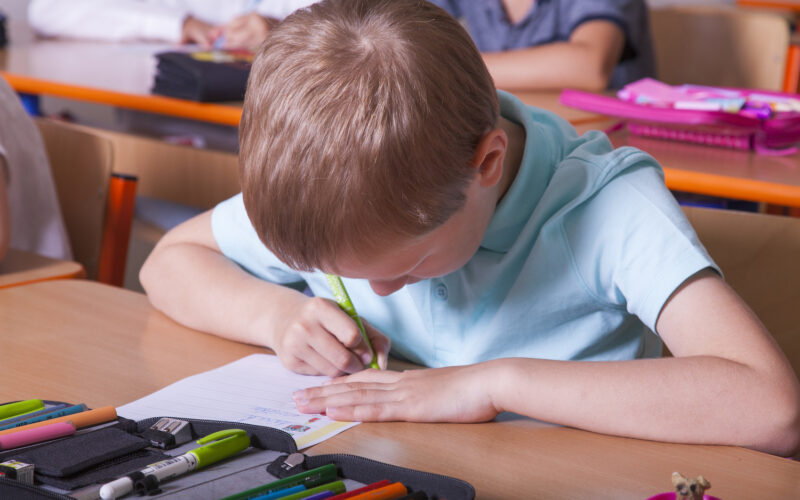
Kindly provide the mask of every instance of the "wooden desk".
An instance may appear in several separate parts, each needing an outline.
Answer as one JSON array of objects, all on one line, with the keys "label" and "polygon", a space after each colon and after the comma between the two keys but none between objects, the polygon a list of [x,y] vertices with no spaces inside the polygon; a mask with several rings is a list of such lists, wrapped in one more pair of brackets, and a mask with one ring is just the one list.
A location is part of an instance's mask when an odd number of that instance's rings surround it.
[{"label": "wooden desk", "polygon": [[85,271],[81,264],[76,262],[53,259],[33,253],[10,249],[0,263],[0,288],[15,286],[49,280],[58,279],[81,278],[85,276]]},{"label": "wooden desk", "polygon": [[[785,156],[766,156],[743,151],[633,136],[626,131],[617,131],[608,134],[614,147],[632,146],[650,153],[664,168],[666,186],[673,190],[795,207],[800,207],[800,154]],[[580,133],[590,130],[604,130],[620,120],[593,121],[576,126]]]},{"label": "wooden desk", "polygon": [[[312,454],[343,452],[465,479],[475,486],[478,499],[583,498],[603,499],[642,498],[671,489],[670,474],[676,470],[688,475],[704,474],[713,484],[711,493],[726,500],[761,498],[800,498],[800,463],[741,448],[669,444],[613,437],[543,424],[526,419],[480,424],[422,424],[400,423],[362,424],[308,450]],[[91,282],[66,280],[0,290],[0,335],[2,339],[0,401],[39,397],[86,403],[92,406],[121,405],[204,369],[210,369],[263,349],[232,342],[181,327],[154,310],[143,295]]]},{"label": "wooden desk", "polygon": [[227,125],[238,126],[241,110],[240,104],[203,103],[154,95],[150,93],[155,72],[155,53],[167,50],[175,50],[176,46],[154,43],[111,43],[71,40],[37,39],[27,25],[11,22],[10,27],[10,45],[0,52],[0,72],[14,89],[22,93],[53,96]]}]

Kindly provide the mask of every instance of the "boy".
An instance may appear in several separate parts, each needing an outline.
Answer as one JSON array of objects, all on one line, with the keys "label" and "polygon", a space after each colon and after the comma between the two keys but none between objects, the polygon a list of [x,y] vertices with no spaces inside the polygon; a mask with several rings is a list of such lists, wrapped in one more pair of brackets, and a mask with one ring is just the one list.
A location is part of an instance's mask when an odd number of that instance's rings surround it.
[{"label": "boy", "polygon": [[[653,158],[629,147],[614,151],[602,133],[577,136],[569,125],[550,113],[527,107],[505,92],[498,95],[475,46],[461,26],[441,9],[420,0],[329,0],[295,13],[271,33],[254,62],[241,120],[241,180],[244,192],[166,234],[142,269],[141,279],[154,305],[189,326],[273,349],[286,367],[298,372],[331,375],[359,373],[294,395],[299,409],[341,419],[475,422],[489,420],[502,410],[610,434],[683,442],[738,444],[785,455],[796,451],[799,441],[800,389],[792,369],[761,324],[722,280],[665,186]],[[368,333],[384,367],[391,338],[392,354],[435,369],[404,372],[361,370],[370,357],[353,321],[330,299],[323,272],[341,274],[357,309],[368,321]],[[647,327],[659,333],[676,357],[655,359],[661,348]],[[317,297],[311,298],[280,284],[308,285]]]}]

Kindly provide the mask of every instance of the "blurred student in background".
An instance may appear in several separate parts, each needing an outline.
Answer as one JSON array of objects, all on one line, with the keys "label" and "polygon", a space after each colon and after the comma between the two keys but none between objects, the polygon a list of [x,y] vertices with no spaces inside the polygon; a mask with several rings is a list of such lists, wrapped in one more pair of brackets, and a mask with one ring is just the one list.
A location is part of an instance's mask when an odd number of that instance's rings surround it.
[{"label": "blurred student in background", "polygon": [[513,91],[521,91],[570,87],[591,90],[618,88],[638,79],[654,75],[655,69],[645,0],[430,0],[464,23],[482,55],[498,88]]},{"label": "blurred student in background", "polygon": [[5,255],[9,247],[61,259],[71,259],[71,253],[44,144],[36,126],[22,106],[17,95],[4,80],[0,77],[0,261]]},{"label": "blurred student in background", "polygon": [[93,0],[32,0],[28,7],[29,23],[40,35],[116,41],[131,40],[145,40],[178,43],[195,43],[207,49],[215,44],[223,48],[254,48],[264,40],[271,26],[298,8],[312,4],[312,0]]}]

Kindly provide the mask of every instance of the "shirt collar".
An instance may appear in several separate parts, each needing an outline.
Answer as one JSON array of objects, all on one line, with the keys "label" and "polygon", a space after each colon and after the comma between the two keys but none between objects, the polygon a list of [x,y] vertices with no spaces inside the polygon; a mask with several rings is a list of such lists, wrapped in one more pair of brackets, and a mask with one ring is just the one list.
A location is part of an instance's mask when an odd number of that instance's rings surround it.
[{"label": "shirt collar", "polygon": [[481,247],[496,252],[507,252],[516,240],[520,232],[528,221],[544,192],[556,165],[554,148],[546,139],[541,126],[537,123],[531,108],[522,103],[517,97],[502,91],[498,91],[501,116],[522,126],[525,131],[525,148],[516,177],[497,206],[481,243]]}]

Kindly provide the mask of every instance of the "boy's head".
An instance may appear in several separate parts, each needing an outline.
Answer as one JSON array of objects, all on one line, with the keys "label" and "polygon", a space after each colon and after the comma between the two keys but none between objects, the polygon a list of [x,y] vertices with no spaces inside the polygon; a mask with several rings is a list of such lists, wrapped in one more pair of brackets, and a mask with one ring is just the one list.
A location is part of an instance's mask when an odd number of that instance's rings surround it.
[{"label": "boy's head", "polygon": [[291,15],[273,31],[259,51],[252,67],[240,128],[240,170],[245,206],[259,237],[282,260],[296,269],[330,268],[340,255],[355,255],[366,258],[387,245],[426,234],[440,226],[464,206],[466,189],[476,173],[472,157],[482,136],[495,127],[499,113],[495,88],[477,49],[461,25],[440,8],[421,0],[326,0]]}]

